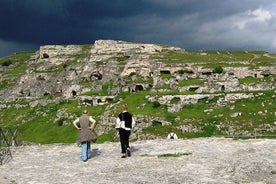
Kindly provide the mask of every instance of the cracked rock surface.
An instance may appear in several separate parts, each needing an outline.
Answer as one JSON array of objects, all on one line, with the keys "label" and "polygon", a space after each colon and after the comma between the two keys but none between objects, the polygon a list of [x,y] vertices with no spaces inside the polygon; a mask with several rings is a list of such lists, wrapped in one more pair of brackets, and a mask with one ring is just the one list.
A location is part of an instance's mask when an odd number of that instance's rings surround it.
[{"label": "cracked rock surface", "polygon": [[223,138],[198,138],[196,139],[184,139],[172,140],[160,139],[143,141],[131,142],[132,156],[127,158],[121,158],[120,147],[119,143],[92,144],[93,153],[93,157],[86,162],[83,162],[80,157],[81,148],[73,144],[63,144],[35,145],[15,147],[11,148],[13,156],[12,161],[0,166],[0,184],[53,184],[67,184],[98,183],[102,184],[115,183],[179,183],[187,183],[200,184],[204,183],[221,184],[246,183],[257,184],[269,184],[276,183],[276,139],[270,139],[235,140]]}]

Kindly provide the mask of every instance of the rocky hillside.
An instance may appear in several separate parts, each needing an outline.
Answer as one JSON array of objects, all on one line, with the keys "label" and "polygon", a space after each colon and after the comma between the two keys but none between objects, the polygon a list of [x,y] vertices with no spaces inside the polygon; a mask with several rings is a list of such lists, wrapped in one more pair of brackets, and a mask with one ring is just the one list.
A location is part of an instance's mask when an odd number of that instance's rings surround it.
[{"label": "rocky hillside", "polygon": [[[237,52],[223,51],[204,51],[192,52],[179,48],[168,46],[108,40],[97,40],[93,45],[51,45],[41,46],[37,52],[27,54],[31,57],[21,58],[22,53],[1,59],[0,90],[0,108],[2,112],[0,116],[0,126],[19,124],[20,125],[30,122],[37,121],[36,117],[41,116],[46,118],[42,121],[56,122],[61,126],[68,126],[83,108],[89,108],[94,113],[98,122],[97,131],[100,135],[109,134],[113,128],[116,115],[120,111],[119,103],[128,103],[137,120],[137,125],[133,135],[133,139],[146,139],[162,136],[173,130],[179,134],[189,133],[194,134],[205,132],[212,134],[233,135],[253,135],[254,130],[261,130],[262,134],[275,135],[276,117],[275,95],[276,55],[264,52],[252,51],[241,51]],[[72,107],[61,106],[65,103],[73,103],[77,110]],[[32,116],[28,115],[32,108],[37,110]],[[50,104],[58,104],[58,108],[52,108]],[[156,129],[160,133],[153,133]],[[28,113],[23,109],[29,109]],[[11,117],[16,115],[16,119]]]}]

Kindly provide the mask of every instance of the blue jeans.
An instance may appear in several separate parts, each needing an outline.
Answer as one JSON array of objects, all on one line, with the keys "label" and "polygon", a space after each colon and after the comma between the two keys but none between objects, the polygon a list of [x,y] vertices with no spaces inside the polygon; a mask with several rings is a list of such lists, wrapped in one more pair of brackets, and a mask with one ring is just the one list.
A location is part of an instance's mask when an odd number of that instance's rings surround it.
[{"label": "blue jeans", "polygon": [[91,157],[92,155],[91,146],[91,142],[89,141],[85,141],[81,143],[81,148],[82,146],[81,153],[81,157],[83,161],[85,161]]}]

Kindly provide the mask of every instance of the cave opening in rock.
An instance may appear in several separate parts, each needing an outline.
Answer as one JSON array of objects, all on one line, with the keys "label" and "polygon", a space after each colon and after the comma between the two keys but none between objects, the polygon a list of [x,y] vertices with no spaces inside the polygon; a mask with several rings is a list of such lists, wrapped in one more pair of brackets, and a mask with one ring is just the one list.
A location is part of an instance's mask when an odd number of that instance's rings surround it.
[{"label": "cave opening in rock", "polygon": [[74,90],[72,90],[72,95],[75,96],[77,95],[77,92]]},{"label": "cave opening in rock", "polygon": [[141,84],[137,84],[135,87],[135,91],[143,91],[144,89],[142,85]]}]

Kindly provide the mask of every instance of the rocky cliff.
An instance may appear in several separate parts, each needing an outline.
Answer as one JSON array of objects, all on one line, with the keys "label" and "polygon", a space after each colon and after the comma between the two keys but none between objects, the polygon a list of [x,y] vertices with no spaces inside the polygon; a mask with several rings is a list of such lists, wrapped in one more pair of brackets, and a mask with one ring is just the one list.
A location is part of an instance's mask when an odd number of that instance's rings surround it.
[{"label": "rocky cliff", "polygon": [[[101,134],[111,129],[115,117],[108,110],[117,103],[109,103],[122,92],[133,93],[140,91],[147,91],[151,93],[163,95],[146,95],[145,99],[152,103],[157,102],[161,105],[166,105],[168,113],[179,113],[186,104],[195,104],[202,100],[211,101],[216,99],[215,106],[221,107],[241,99],[251,99],[256,97],[255,91],[274,91],[276,86],[275,77],[276,72],[275,65],[275,56],[268,53],[251,53],[252,58],[239,60],[226,51],[210,53],[202,51],[190,56],[196,58],[191,60],[172,58],[166,58],[166,53],[176,53],[180,55],[188,55],[192,53],[180,48],[150,44],[132,43],[110,40],[98,40],[92,45],[51,45],[41,46],[39,50],[33,54],[29,60],[25,61],[26,69],[19,77],[14,79],[14,84],[0,90],[0,96],[1,100],[0,109],[8,108],[11,103],[15,104],[19,99],[25,99],[28,107],[34,108],[38,106],[45,106],[50,103],[59,103],[64,100],[77,99],[80,104],[84,103],[91,106],[106,105],[106,112],[99,118],[104,126],[97,129]],[[150,126],[154,119],[163,125],[172,124],[162,117],[153,119],[150,116],[135,114],[138,121],[144,123],[138,124],[138,128],[134,137],[143,139],[139,133],[146,127]],[[183,131],[199,132],[202,128],[196,128],[191,124],[184,124],[178,127]],[[221,71],[216,71],[207,58],[213,54],[217,57],[212,61],[218,66],[223,66]],[[250,77],[259,81],[252,84],[242,84],[239,80]],[[264,123],[269,130],[275,132],[275,118],[273,123]],[[17,66],[16,62],[7,67],[2,66],[2,72],[8,71]],[[67,113],[61,110],[56,113],[58,119]],[[1,74],[0,79],[2,83],[7,80],[8,75]],[[271,59],[265,64],[259,64],[259,59]],[[183,82],[195,80],[195,84],[182,85]],[[222,63],[216,59],[224,57],[230,55]],[[239,111],[234,111],[230,116],[239,116]],[[214,107],[203,111],[207,113],[214,111]],[[225,122],[217,126],[226,128]],[[227,135],[231,128],[227,125]],[[18,109],[25,106],[17,104]],[[180,120],[175,121],[185,122],[189,120]],[[276,99],[274,94],[271,99]],[[101,94],[103,89],[105,94]]]}]

